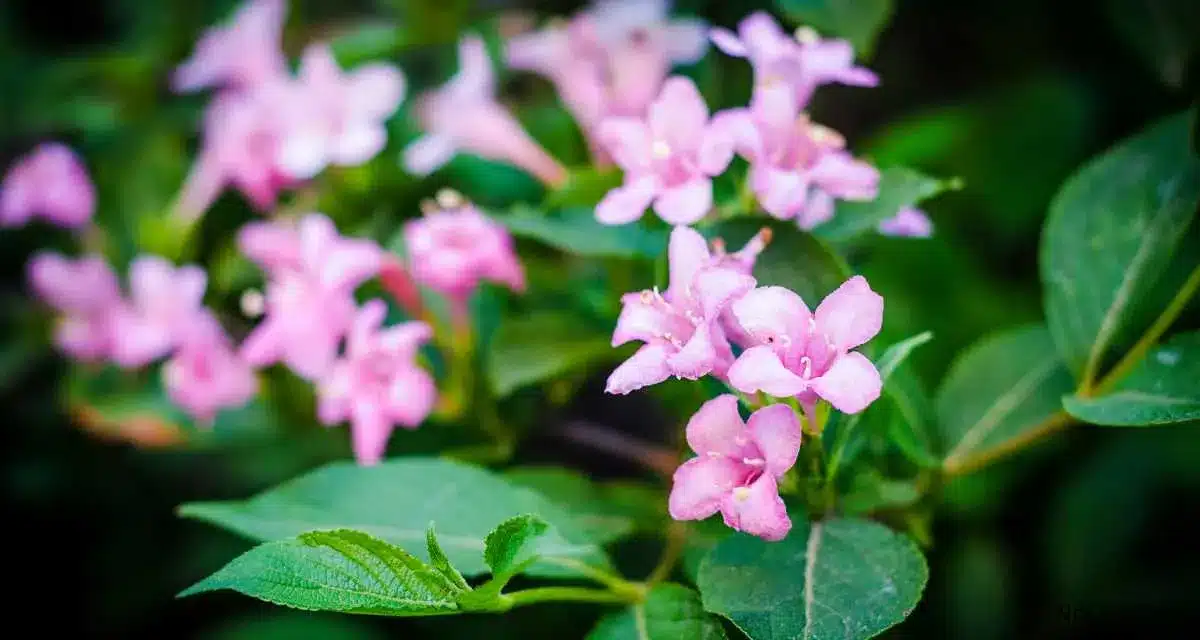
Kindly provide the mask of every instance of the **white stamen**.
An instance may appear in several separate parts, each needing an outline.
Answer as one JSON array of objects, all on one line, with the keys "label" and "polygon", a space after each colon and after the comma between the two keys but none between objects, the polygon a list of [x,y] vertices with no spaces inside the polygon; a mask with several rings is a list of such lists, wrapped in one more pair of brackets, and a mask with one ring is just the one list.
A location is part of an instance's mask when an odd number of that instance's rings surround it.
[{"label": "white stamen", "polygon": [[797,28],[794,34],[796,40],[802,44],[813,44],[819,41],[820,37],[817,31],[809,26],[805,25]]},{"label": "white stamen", "polygon": [[744,502],[750,497],[750,488],[743,486],[734,488],[732,492],[732,496],[736,502]]},{"label": "white stamen", "polygon": [[765,467],[765,460],[760,458],[743,458],[742,462],[746,465],[756,467]]},{"label": "white stamen", "polygon": [[655,159],[665,159],[671,155],[671,147],[665,140],[655,140],[652,145],[652,154]]},{"label": "white stamen", "polygon": [[240,307],[242,312],[246,317],[251,319],[260,317],[265,311],[265,297],[258,289],[247,289],[240,298]]},{"label": "white stamen", "polygon": [[464,202],[463,196],[458,192],[452,189],[444,188],[437,192],[435,196],[438,206],[444,209],[454,209],[462,206]]}]

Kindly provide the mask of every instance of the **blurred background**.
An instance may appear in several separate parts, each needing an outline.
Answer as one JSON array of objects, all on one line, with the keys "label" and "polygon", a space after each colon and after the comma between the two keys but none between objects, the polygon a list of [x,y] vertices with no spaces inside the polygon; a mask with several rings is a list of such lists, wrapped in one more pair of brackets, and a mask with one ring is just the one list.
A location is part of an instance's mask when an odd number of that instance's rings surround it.
[{"label": "blurred background", "polygon": [[[905,164],[938,176],[960,176],[966,187],[924,205],[938,229],[933,240],[874,239],[856,249],[850,260],[887,297],[889,312],[882,345],[929,328],[936,338],[912,357],[927,387],[935,387],[958,352],[990,331],[1042,319],[1036,260],[1041,223],[1058,185],[1083,161],[1154,120],[1195,103],[1200,56],[1200,3],[1193,0],[1113,0],[1044,2],[1037,0],[894,0],[892,16],[865,64],[882,76],[879,89],[822,88],[811,110],[816,119],[845,133],[852,148],[882,164]],[[47,227],[0,232],[0,404],[3,408],[0,481],[9,623],[82,637],[307,638],[472,638],[581,637],[601,611],[587,606],[527,608],[504,617],[403,621],[308,615],[225,594],[176,601],[173,595],[248,547],[248,543],[203,524],[176,519],[173,509],[185,500],[241,498],[323,461],[346,456],[345,431],[312,431],[280,443],[178,450],[154,446],[153,424],[140,436],[84,428],[59,402],[66,364],[49,349],[47,315],[27,298],[23,265],[36,247],[70,247],[71,236]],[[1176,626],[1200,621],[1200,517],[1200,430],[1078,429],[949,486],[933,532],[928,593],[912,617],[885,636],[897,638],[1010,638],[1173,637]],[[237,3],[222,0],[6,0],[0,4],[0,169],[44,138],[69,142],[84,156],[100,193],[99,221],[110,231],[109,255],[168,240],[154,222],[171,202],[194,155],[204,98],[170,94],[166,79],[205,27],[224,18]],[[284,39],[290,55],[314,38],[338,36],[341,59],[387,58],[399,62],[417,88],[439,83],[453,70],[453,43],[459,30],[513,9],[541,17],[570,14],[578,3],[439,0],[293,0]],[[441,183],[478,198],[510,202],[538,192],[536,183],[490,166],[461,163],[428,183],[415,183],[398,169],[398,139],[410,126],[400,117],[390,149],[361,171],[344,173],[320,204],[333,217],[385,235]],[[614,399],[601,393],[606,370],[596,370],[559,416],[607,423],[649,439],[666,440],[667,419],[646,397]],[[580,153],[578,136],[541,79],[508,74],[501,90],[533,133],[561,158]],[[714,108],[743,104],[749,93],[749,68],[742,62],[711,54],[685,72],[695,78]],[[638,467],[535,433],[518,462],[568,462],[604,478],[645,474]],[[729,27],[765,2],[678,1],[675,11]],[[226,195],[209,216],[199,242],[216,242],[255,214],[235,195]],[[622,543],[634,566],[647,541]],[[1200,327],[1195,303],[1181,323]]]}]

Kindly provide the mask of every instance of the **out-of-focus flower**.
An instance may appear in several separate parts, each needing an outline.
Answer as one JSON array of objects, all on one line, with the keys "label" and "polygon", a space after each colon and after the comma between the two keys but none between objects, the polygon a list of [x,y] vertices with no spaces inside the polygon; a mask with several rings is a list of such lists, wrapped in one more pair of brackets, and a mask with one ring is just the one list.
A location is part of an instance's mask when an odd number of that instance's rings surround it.
[{"label": "out-of-focus flower", "polygon": [[416,107],[417,118],[427,134],[412,143],[404,150],[404,165],[413,174],[425,175],[442,166],[460,151],[511,164],[529,172],[548,185],[559,185],[566,179],[566,170],[526,133],[514,116],[495,99],[494,75],[484,43],[477,35],[467,35],[459,43],[459,72],[440,88],[418,97]]},{"label": "out-of-focus flower", "polygon": [[387,143],[386,119],[396,111],[403,99],[405,86],[404,75],[393,65],[378,63],[365,65],[346,74],[340,69],[328,44],[317,44],[307,48],[302,57],[298,80],[291,86],[293,97],[285,106],[287,122],[280,150],[279,165],[285,172],[298,179],[311,178],[328,165],[352,166],[365,163],[381,151]]},{"label": "out-of-focus flower", "polygon": [[880,222],[877,229],[881,234],[893,236],[927,238],[933,236],[933,227],[932,222],[924,212],[914,207],[903,207],[896,215]]},{"label": "out-of-focus flower", "polygon": [[878,77],[868,69],[855,66],[853,48],[849,41],[838,39],[823,39],[811,28],[801,27],[794,38],[786,34],[769,14],[760,11],[752,14],[739,22],[737,34],[722,28],[712,28],[710,35],[715,45],[728,55],[748,58],[754,69],[757,88],[783,84],[791,88],[799,106],[807,105],[815,88],[831,83],[870,87],[878,85]]},{"label": "out-of-focus flower", "polygon": [[796,462],[802,437],[798,418],[791,408],[780,403],[757,410],[745,424],[739,414],[737,396],[726,394],[706,402],[689,421],[686,430],[687,441],[697,457],[686,462],[675,471],[669,502],[669,513],[675,520],[702,520],[720,511],[727,526],[772,542],[783,539],[792,528],[785,506],[779,495],[777,482]]},{"label": "out-of-focus flower", "polygon": [[139,256],[130,264],[129,277],[130,300],[116,306],[112,312],[112,358],[118,365],[128,368],[140,367],[166,355],[176,348],[185,334],[196,321],[197,316],[207,313],[201,305],[207,281],[206,273],[197,266],[176,267],[164,259],[154,256]]},{"label": "out-of-focus flower", "polygon": [[832,293],[811,313],[800,297],[786,288],[774,286],[758,288],[746,294],[732,304],[732,315],[755,343],[741,354],[728,372],[729,384],[745,393],[765,392],[776,397],[795,397],[807,407],[814,405],[819,396],[844,413],[859,413],[880,396],[881,384],[879,372],[865,356],[852,350],[873,338],[881,328],[883,313],[883,298],[873,291],[863,277],[854,276]]},{"label": "out-of-focus flower", "polygon": [[239,357],[218,321],[207,311],[194,316],[182,332],[175,354],[163,366],[162,373],[165,389],[169,398],[202,425],[211,424],[219,410],[243,406],[257,393],[258,385],[253,369]]},{"label": "out-of-focus flower", "polygon": [[111,325],[112,312],[121,302],[121,295],[116,275],[102,257],[93,255],[73,260],[54,253],[42,252],[34,256],[28,266],[28,279],[35,294],[62,314],[54,336],[55,344],[66,354],[79,360],[94,361],[107,358],[111,350]]},{"label": "out-of-focus flower", "polygon": [[646,119],[620,117],[606,120],[600,127],[601,142],[625,173],[623,185],[609,192],[596,208],[597,219],[604,224],[616,225],[636,221],[652,203],[658,216],[674,225],[691,224],[702,218],[712,206],[712,177],[724,171],[732,158],[734,147],[732,134],[709,122],[709,113],[702,97],[691,80],[681,77],[672,77],[665,82],[660,96],[650,105]]},{"label": "out-of-focus flower", "polygon": [[749,108],[727,110],[714,117],[715,127],[733,132],[738,152],[751,163],[749,178],[751,187],[764,210],[772,216],[782,219],[795,218],[801,228],[810,229],[832,218],[834,210],[834,199],[871,200],[878,195],[879,170],[854,158],[844,150],[845,141],[840,134],[810,121],[798,111],[794,97],[788,88],[779,85],[756,90]]},{"label": "out-of-focus flower", "polygon": [[381,330],[387,309],[381,300],[368,301],[358,312],[348,336],[345,356],[336,361],[318,385],[318,415],[323,424],[332,425],[348,420],[351,424],[354,454],[360,465],[372,465],[381,461],[389,437],[396,424],[412,429],[417,427],[432,411],[437,392],[433,378],[417,365],[415,360],[418,348],[432,336],[431,328],[423,322],[408,322]]},{"label": "out-of-focus flower", "polygon": [[606,388],[607,393],[624,394],[640,388],[661,382],[671,376],[688,379],[697,379],[710,373],[723,376],[733,360],[733,353],[719,321],[728,304],[754,287],[755,279],[738,269],[717,266],[702,236],[691,228],[680,226],[673,230],[668,247],[670,282],[665,295],[653,290],[625,294],[622,298],[623,308],[612,338],[613,347],[635,340],[645,344],[609,376]]},{"label": "out-of-focus flower", "polygon": [[240,230],[238,241],[240,250],[268,272],[264,320],[242,343],[241,354],[251,365],[262,366],[281,361],[303,378],[314,379],[322,375],[336,356],[340,340],[349,328],[355,313],[354,289],[363,282],[379,272],[383,251],[371,240],[345,238],[339,235],[332,221],[316,213],[303,217],[293,229],[284,222],[252,223]]},{"label": "out-of-focus flower", "polygon": [[280,45],[282,30],[286,12],[286,0],[251,0],[240,8],[227,24],[209,29],[199,40],[191,57],[176,69],[172,78],[173,89],[178,92],[191,92],[207,87],[244,89],[286,73],[286,63]]},{"label": "out-of-focus flower", "polygon": [[501,284],[517,292],[523,292],[526,285],[524,271],[516,256],[511,236],[504,227],[486,216],[471,204],[458,203],[453,207],[431,211],[405,224],[404,235],[408,260],[414,280],[445,295],[461,309],[483,280]]},{"label": "out-of-focus flower", "polygon": [[0,187],[0,226],[17,226],[25,224],[34,216],[40,216],[51,223],[65,227],[78,227],[90,221],[95,209],[95,190],[84,165],[71,149],[59,143],[43,143],[17,161],[10,169]]}]

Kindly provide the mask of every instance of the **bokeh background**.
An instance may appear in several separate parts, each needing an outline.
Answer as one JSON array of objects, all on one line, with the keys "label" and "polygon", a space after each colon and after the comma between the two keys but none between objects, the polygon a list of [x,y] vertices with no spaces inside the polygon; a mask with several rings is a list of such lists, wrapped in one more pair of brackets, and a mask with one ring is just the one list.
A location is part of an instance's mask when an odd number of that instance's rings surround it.
[{"label": "bokeh background", "polygon": [[[894,13],[867,63],[883,78],[877,90],[825,87],[812,107],[814,117],[845,133],[856,150],[879,161],[962,178],[966,187],[926,204],[938,232],[933,240],[874,239],[851,258],[888,301],[890,316],[882,344],[928,329],[937,337],[912,357],[927,387],[935,387],[958,351],[990,331],[1041,319],[1036,261],[1041,224],[1056,188],[1083,161],[1157,118],[1195,103],[1200,45],[1200,3],[1193,0],[894,0]],[[319,638],[581,638],[601,610],[585,606],[536,607],[498,618],[395,621],[302,614],[226,594],[176,601],[174,594],[248,547],[248,543],[206,525],[176,519],[173,508],[188,500],[242,497],[323,461],[346,456],[343,431],[307,433],[280,444],[181,451],[150,449],[75,425],[59,400],[65,363],[48,348],[45,312],[29,302],[23,281],[24,262],[36,247],[70,245],[69,235],[41,227],[0,232],[0,446],[6,624],[85,637]],[[934,527],[927,595],[910,619],[886,635],[893,638],[1009,638],[1176,637],[1176,625],[1200,621],[1200,517],[1200,430],[1130,430],[1078,428],[949,487]],[[235,3],[224,0],[4,0],[0,5],[0,169],[41,139],[62,139],[82,151],[100,192],[99,218],[127,247],[171,241],[151,222],[171,201],[195,152],[203,98],[171,96],[166,79],[205,26],[228,14]],[[398,60],[417,87],[438,83],[452,70],[453,42],[460,29],[512,8],[542,16],[571,13],[577,3],[439,0],[293,0],[284,43],[292,55],[310,39],[340,35],[341,56]],[[442,183],[480,199],[507,202],[537,191],[536,182],[469,162],[422,184],[402,176],[396,139],[412,126],[400,121],[387,152],[361,172],[349,172],[323,205],[334,218],[387,232]],[[649,440],[667,440],[667,423],[646,398],[611,399],[600,392],[606,371],[597,371],[553,421],[602,421]],[[503,92],[536,136],[561,156],[581,152],[577,135],[542,80],[504,75]],[[567,462],[604,478],[644,474],[637,467],[547,434],[533,434],[520,462]],[[743,103],[750,92],[748,66],[711,54],[689,69],[714,108]],[[675,10],[727,26],[768,2],[678,1]],[[236,195],[228,195],[213,210],[200,241],[214,242],[254,215]],[[633,540],[623,550],[635,566],[647,543]],[[1200,327],[1195,303],[1181,323]]]}]

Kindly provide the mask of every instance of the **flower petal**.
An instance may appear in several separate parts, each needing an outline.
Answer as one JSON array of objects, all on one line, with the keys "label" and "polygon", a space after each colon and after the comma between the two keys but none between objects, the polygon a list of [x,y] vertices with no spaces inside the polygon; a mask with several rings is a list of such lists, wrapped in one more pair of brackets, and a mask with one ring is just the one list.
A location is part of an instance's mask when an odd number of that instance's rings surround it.
[{"label": "flower petal", "polygon": [[802,438],[801,426],[797,414],[786,404],[774,404],[762,408],[752,414],[747,422],[747,431],[751,440],[755,443],[760,454],[766,462],[766,472],[776,477],[780,477],[795,465]]},{"label": "flower petal", "polygon": [[778,494],[778,488],[775,478],[769,474],[764,474],[748,486],[736,488],[723,498],[720,508],[725,524],[738,531],[757,536],[769,541],[782,540],[790,530],[791,524],[784,502]]},{"label": "flower petal", "polygon": [[746,426],[738,411],[738,398],[732,394],[723,394],[704,403],[690,419],[686,427],[686,438],[689,445],[696,454],[703,457],[712,454],[718,454],[736,459],[744,457],[747,442],[745,430]]},{"label": "flower petal", "polygon": [[820,377],[813,380],[813,390],[837,409],[845,413],[852,414],[862,411],[880,396],[882,384],[880,375],[876,368],[865,356],[857,352],[851,352],[837,358],[829,369]]},{"label": "flower petal", "polygon": [[756,288],[731,304],[732,314],[742,329],[753,337],[761,344],[769,345],[775,349],[784,350],[790,345],[798,345],[806,339],[811,327],[812,316],[802,299],[795,293],[783,287],[774,286]]},{"label": "flower petal", "polygon": [[736,57],[745,57],[749,54],[746,47],[736,34],[729,30],[724,28],[714,27],[709,30],[709,36],[713,44],[720,50],[728,55]]},{"label": "flower petal", "polygon": [[733,489],[743,481],[747,472],[745,466],[730,458],[702,456],[687,461],[676,470],[673,476],[673,484],[668,503],[668,512],[674,520],[699,520],[709,517],[719,510],[723,501]]},{"label": "flower petal", "polygon": [[786,368],[772,349],[765,346],[756,346],[744,351],[729,369],[728,374],[730,384],[740,391],[747,393],[762,391],[776,397],[791,397],[807,389],[807,381]]},{"label": "flower petal", "polygon": [[648,301],[644,298],[649,296],[642,293],[631,293],[622,297],[623,307],[616,324],[612,338],[612,346],[615,347],[633,340],[648,342],[658,339],[671,331],[671,319],[662,302],[652,299]]},{"label": "flower petal", "polygon": [[406,170],[411,173],[420,176],[428,175],[449,162],[457,152],[457,148],[452,138],[445,135],[429,134],[419,138],[408,145],[403,152],[403,163]]},{"label": "flower petal", "polygon": [[626,171],[644,171],[649,167],[651,155],[651,134],[643,121],[633,118],[615,117],[603,120],[600,124],[597,133],[598,140],[619,167]]},{"label": "flower petal", "polygon": [[668,351],[664,344],[647,344],[642,347],[610,374],[606,384],[606,393],[622,395],[638,389],[664,381],[670,376],[670,370],[667,365]]},{"label": "flower petal", "polygon": [[598,221],[606,225],[620,225],[629,223],[639,219],[654,198],[658,191],[657,181],[653,178],[647,177],[630,182],[609,191],[596,207],[595,213]]},{"label": "flower petal", "polygon": [[751,185],[764,211],[777,219],[790,219],[805,206],[809,182],[801,172],[781,170],[764,163],[757,163],[751,167]]},{"label": "flower petal", "polygon": [[382,460],[393,427],[384,413],[383,408],[374,402],[359,400],[352,405],[351,414],[352,445],[357,462],[362,466],[373,466]]},{"label": "flower petal", "polygon": [[663,189],[654,203],[655,212],[666,222],[676,225],[687,225],[695,223],[705,216],[712,207],[712,181],[706,177],[693,179],[678,186]]},{"label": "flower petal", "polygon": [[350,74],[347,91],[347,98],[353,107],[361,113],[375,119],[384,119],[396,111],[403,99],[406,87],[405,77],[401,71],[393,65],[381,63],[372,63],[358,67]]},{"label": "flower petal", "polygon": [[863,276],[854,276],[825,298],[814,313],[817,329],[825,338],[831,347],[838,351],[847,351],[867,342],[880,332],[883,319],[884,299],[872,290]]},{"label": "flower petal", "polygon": [[689,288],[700,270],[713,260],[707,242],[701,234],[690,227],[684,226],[675,226],[670,234],[668,248],[669,283],[667,298],[674,300]]},{"label": "flower petal", "polygon": [[706,51],[708,42],[706,31],[706,26],[702,21],[691,19],[679,19],[666,24],[663,31],[664,39],[665,53],[671,62],[678,64],[690,64],[700,59]]},{"label": "flower petal", "polygon": [[912,206],[902,208],[892,217],[881,221],[877,227],[878,231],[885,236],[927,238],[933,236],[933,225],[926,213]]},{"label": "flower petal", "polygon": [[389,416],[404,427],[411,429],[419,426],[432,411],[437,397],[436,386],[431,376],[421,368],[414,366],[408,366],[395,373],[388,389],[387,403]]},{"label": "flower petal", "polygon": [[704,100],[692,80],[682,76],[672,76],[664,82],[658,97],[649,106],[647,118],[651,134],[654,138],[666,142],[669,148],[676,150],[689,150],[697,148],[706,127],[709,117],[709,112]]},{"label": "flower petal", "polygon": [[695,276],[692,283],[695,298],[699,302],[703,316],[707,320],[715,320],[732,301],[754,289],[756,282],[754,278],[729,268],[711,267],[702,270]]},{"label": "flower petal", "polygon": [[714,343],[714,328],[712,322],[705,322],[697,326],[688,340],[679,351],[669,356],[667,362],[670,371],[677,377],[690,380],[696,380],[713,371],[715,367],[718,356]]}]

